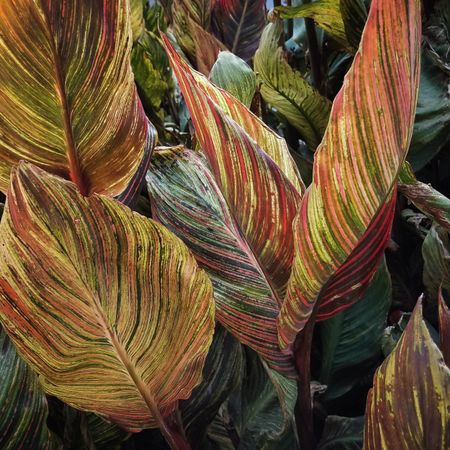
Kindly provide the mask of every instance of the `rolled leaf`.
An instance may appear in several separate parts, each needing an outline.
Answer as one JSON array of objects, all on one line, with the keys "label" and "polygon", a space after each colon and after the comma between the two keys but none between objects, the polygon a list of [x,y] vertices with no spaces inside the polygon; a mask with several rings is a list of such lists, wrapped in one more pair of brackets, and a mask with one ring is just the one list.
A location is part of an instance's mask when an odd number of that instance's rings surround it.
[{"label": "rolled leaf", "polygon": [[247,62],[252,58],[258,46],[262,31],[266,22],[265,0],[217,0],[212,15],[214,32],[218,37],[228,48],[233,53]]},{"label": "rolled leaf", "polygon": [[160,426],[163,432],[167,431],[166,417],[174,410],[179,399],[187,398],[198,383],[214,329],[214,309],[211,284],[184,244],[160,224],[135,213],[114,200],[100,195],[82,197],[74,184],[48,174],[34,166],[22,163],[14,170],[0,229],[0,244],[4,252],[0,265],[0,317],[6,330],[23,358],[39,374],[44,390],[77,408],[98,413],[130,430]]},{"label": "rolled leaf", "polygon": [[438,294],[439,296],[439,325],[440,343],[443,356],[447,366],[450,367],[450,311],[446,303],[442,294],[442,290],[440,289]]},{"label": "rolled leaf", "polygon": [[195,124],[197,135],[203,129],[208,132],[209,128],[205,122],[205,118],[201,108],[211,109],[208,102],[221,109],[224,114],[244,130],[258,145],[266,153],[270,156],[289,180],[299,192],[303,192],[304,186],[295,163],[289,152],[286,141],[275,133],[260,119],[249,111],[247,107],[226,91],[215,86],[204,77],[186,64],[175,51],[166,36],[162,35],[173,71],[177,78]]},{"label": "rolled leaf", "polygon": [[282,345],[291,346],[309,318],[316,304],[319,320],[328,318],[351,305],[362,296],[378,265],[390,235],[395,201],[396,179],[409,147],[417,95],[420,48],[420,5],[418,0],[404,0],[396,2],[373,0],[359,50],[339,92],[334,101],[329,124],[323,139],[315,155],[312,183],[304,197],[298,216],[294,224],[295,242],[295,258],[287,295],[279,316],[279,332]]},{"label": "rolled leaf", "polygon": [[298,130],[304,140],[314,150],[320,142],[327,126],[329,116],[331,108],[331,101],[324,97],[305,80],[299,72],[290,67],[283,53],[283,49],[279,44],[283,31],[283,21],[277,21],[267,25],[263,33],[259,47],[255,55],[254,68],[262,82],[261,89],[261,94],[265,101],[274,108],[282,115],[286,117],[287,121]]},{"label": "rolled leaf", "polygon": [[30,449],[47,450],[59,448],[57,440],[47,427],[46,423],[48,412],[47,400],[39,384],[38,379],[33,372],[19,356],[9,338],[0,326],[0,423],[0,449],[5,450]]},{"label": "rolled leaf", "polygon": [[399,175],[399,191],[409,199],[419,209],[426,214],[429,215],[441,225],[450,231],[450,200],[439,192],[433,189],[431,185],[423,183],[417,180],[409,164],[405,162]]},{"label": "rolled leaf", "polygon": [[[0,54],[0,129],[0,190],[4,192],[8,189],[11,167],[21,160],[27,160],[53,173],[73,181],[84,195],[94,192],[115,196],[141,183],[143,174],[136,180],[132,178],[143,165],[145,172],[155,137],[154,130],[149,126],[137,94],[129,62],[132,41],[127,0],[118,0],[110,5],[85,0],[69,1],[48,0],[44,1],[19,0],[12,2],[2,2],[0,9],[0,34],[2,38],[2,50]],[[146,149],[147,136],[149,141]]]},{"label": "rolled leaf", "polygon": [[219,52],[218,57],[213,66],[209,75],[209,79],[217,86],[227,91],[249,108],[256,91],[256,75],[247,63],[232,53],[227,51]]},{"label": "rolled leaf", "polygon": [[[246,238],[246,230],[242,227],[243,221],[239,221],[239,205],[230,205],[204,159],[194,152],[178,149],[155,151],[147,177],[148,189],[152,202],[152,209],[158,220],[183,239],[188,246],[194,253],[200,265],[206,269],[213,283],[216,303],[216,317],[238,340],[252,348],[274,368],[284,373],[293,374],[294,370],[290,356],[281,352],[278,343],[276,323],[281,295],[277,288],[281,289],[287,273],[283,271],[284,266],[288,266],[288,261],[282,262],[284,247],[275,248],[271,261],[279,266],[266,271],[262,265],[265,260],[256,256],[261,254],[254,241],[254,236],[258,236],[257,229],[262,230],[262,220],[252,219],[250,235]],[[273,233],[274,245],[278,244]]]},{"label": "rolled leaf", "polygon": [[367,403],[364,436],[364,450],[390,450],[394,442],[396,450],[422,450],[426,449],[445,450],[450,447],[449,419],[450,401],[450,369],[445,365],[441,352],[432,339],[422,317],[422,308],[420,300],[403,334],[395,349],[375,373],[374,386],[369,393]]}]

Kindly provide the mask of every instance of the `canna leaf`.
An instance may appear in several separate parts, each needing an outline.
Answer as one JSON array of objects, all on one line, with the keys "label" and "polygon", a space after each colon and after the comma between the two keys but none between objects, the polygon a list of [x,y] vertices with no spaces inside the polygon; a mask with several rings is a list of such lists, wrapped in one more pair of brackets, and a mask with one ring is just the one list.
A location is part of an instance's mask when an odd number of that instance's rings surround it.
[{"label": "canna leaf", "polygon": [[364,417],[345,417],[329,415],[326,420],[321,439],[318,445],[318,450],[360,450],[362,447],[363,439]]},{"label": "canna leaf", "polygon": [[445,364],[440,351],[432,339],[422,317],[422,307],[419,301],[405,330],[395,349],[378,369],[374,378],[374,385],[369,393],[367,401],[364,436],[364,450],[390,450],[394,441],[396,450],[421,450],[426,449],[445,450],[450,447],[450,415],[450,370]]},{"label": "canna leaf", "polygon": [[299,72],[291,68],[284,56],[283,49],[279,44],[283,31],[283,24],[281,20],[267,25],[263,33],[259,47],[255,55],[254,68],[262,82],[261,89],[261,94],[265,101],[286,118],[288,122],[298,130],[305,141],[314,150],[320,142],[326,128],[331,108],[331,101],[324,97],[305,80]]},{"label": "canna leaf", "polygon": [[233,53],[247,62],[251,60],[257,48],[264,27],[266,22],[265,0],[217,0],[212,15],[213,28],[218,37],[228,48]]},{"label": "canna leaf", "polygon": [[315,23],[333,37],[343,48],[352,53],[356,51],[355,47],[351,45],[347,36],[340,0],[319,0],[312,3],[305,3],[298,6],[280,6],[275,9],[282,19],[309,18],[313,19]]},{"label": "canna leaf", "polygon": [[450,235],[448,231],[437,224],[433,224],[423,242],[422,249],[422,254],[424,262],[423,281],[427,289],[427,293],[434,303],[438,298],[438,292],[441,287],[450,293]]},{"label": "canna leaf", "polygon": [[396,179],[407,152],[410,140],[417,95],[420,40],[420,6],[418,0],[407,0],[396,2],[373,0],[359,50],[345,79],[343,87],[334,101],[329,124],[323,139],[315,155],[312,183],[304,197],[294,226],[295,240],[295,258],[287,295],[281,309],[278,326],[282,346],[291,346],[316,307],[318,321],[329,318],[352,304],[362,296],[377,267],[390,234],[395,202]]},{"label": "canna leaf", "polygon": [[27,160],[76,183],[83,195],[95,192],[115,196],[136,188],[145,173],[156,136],[153,127],[149,126],[137,94],[129,62],[131,47],[128,4],[127,0],[119,0],[110,5],[83,0],[72,1],[40,0],[20,0],[12,2],[2,2],[0,8],[0,33],[1,37],[0,66],[0,129],[0,190],[4,192],[8,189],[11,168],[21,160]]},{"label": "canna leaf", "polygon": [[14,170],[0,229],[0,244],[4,250],[0,265],[0,316],[4,326],[21,355],[38,374],[46,392],[77,408],[98,413],[131,431],[159,426],[167,436],[167,417],[175,408],[179,399],[187,398],[200,380],[202,368],[212,337],[214,326],[214,310],[211,283],[182,242],[160,224],[134,213],[114,200],[100,195],[83,198],[74,184],[48,174],[34,166],[22,163]]},{"label": "canna leaf", "polygon": [[47,401],[36,376],[17,354],[13,345],[0,325],[0,418],[0,449],[5,450],[30,449],[47,450],[59,448],[56,439],[48,429],[46,423],[48,412]]},{"label": "canna leaf", "polygon": [[432,188],[432,186],[421,182],[417,180],[409,164],[405,163],[402,167],[399,177],[399,191],[409,199],[419,209],[426,214],[430,215],[434,219],[442,226],[450,230],[450,200],[439,192]]},{"label": "canna leaf", "polygon": [[446,366],[450,367],[450,311],[446,303],[442,294],[442,289],[440,289],[438,293],[439,301],[439,324],[440,344]]},{"label": "canna leaf", "polygon": [[[281,352],[278,344],[276,322],[279,309],[279,295],[277,287],[285,281],[274,278],[279,271],[283,277],[283,265],[288,266],[288,261],[282,263],[269,271],[265,271],[262,264],[267,261],[257,257],[261,252],[255,254],[254,236],[257,232],[250,229],[252,235],[246,236],[246,230],[241,226],[244,222],[239,216],[240,206],[228,203],[219,185],[204,159],[194,152],[168,149],[155,152],[147,177],[149,194],[152,200],[152,209],[158,220],[182,238],[195,255],[199,263],[208,273],[213,283],[216,303],[216,317],[238,340],[255,350],[274,368],[283,373],[294,374],[291,357]],[[269,260],[278,265],[284,249],[280,248],[279,252]],[[262,221],[253,219],[258,225],[259,229],[263,228]]]},{"label": "canna leaf", "polygon": [[320,334],[322,346],[322,363],[320,375],[320,382],[328,386],[324,396],[327,401],[341,396],[350,390],[372,367],[376,367],[378,361],[382,354],[381,342],[387,316],[391,303],[391,282],[389,273],[384,260],[383,260],[363,297],[348,309],[327,320],[320,324]]},{"label": "canna leaf", "polygon": [[[275,133],[260,119],[252,113],[238,100],[224,90],[216,87],[203,76],[188,66],[175,51],[166,36],[162,35],[170,63],[177,78],[193,119],[198,135],[203,127],[205,137],[205,131],[211,132],[205,122],[205,117],[200,106],[208,110],[220,108],[221,113],[241,127],[258,145],[266,154],[270,156],[293,185],[299,192],[303,192],[304,186],[295,163],[289,152],[286,141]],[[200,103],[195,102],[197,97]]]},{"label": "canna leaf", "polygon": [[237,99],[243,103],[249,109],[256,91],[256,87],[257,83],[255,74],[247,63],[232,53],[227,51],[219,52],[218,57],[213,66],[209,75],[209,79],[217,86],[227,91]]}]

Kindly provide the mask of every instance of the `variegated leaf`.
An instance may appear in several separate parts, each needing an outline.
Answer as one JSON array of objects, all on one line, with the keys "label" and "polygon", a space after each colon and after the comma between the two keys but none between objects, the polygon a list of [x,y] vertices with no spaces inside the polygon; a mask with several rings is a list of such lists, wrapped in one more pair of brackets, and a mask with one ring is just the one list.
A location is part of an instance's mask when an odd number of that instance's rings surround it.
[{"label": "variegated leaf", "polygon": [[441,352],[432,339],[422,317],[422,307],[420,300],[397,346],[375,373],[373,389],[369,392],[367,403],[364,436],[364,450],[391,450],[394,446],[396,450],[447,450],[450,446],[450,370],[445,364]]},{"label": "variegated leaf", "polygon": [[0,229],[0,244],[3,250],[3,257],[0,263],[0,319],[21,355],[38,374],[45,390],[72,406],[100,414],[130,430],[159,426],[174,449],[178,445],[170,430],[168,417],[176,406],[178,400],[187,398],[198,383],[214,329],[214,309],[211,283],[182,242],[160,224],[134,213],[116,201],[101,195],[82,197],[74,184],[48,174],[34,166],[22,163],[14,170]]},{"label": "variegated leaf", "polygon": [[319,144],[326,129],[331,108],[331,101],[324,97],[305,80],[299,72],[290,67],[284,55],[284,50],[279,44],[283,31],[283,21],[277,21],[267,25],[262,35],[260,44],[254,59],[254,68],[259,78],[262,82],[261,89],[261,94],[265,101],[279,113],[286,118],[289,123],[297,129],[307,144],[314,150]]},{"label": "variegated leaf", "polygon": [[315,155],[312,183],[303,199],[300,211],[294,225],[296,253],[287,295],[279,316],[279,332],[282,345],[291,346],[317,306],[319,320],[328,318],[351,305],[362,296],[377,267],[390,234],[395,202],[396,180],[409,146],[417,97],[420,49],[420,5],[418,0],[403,0],[396,2],[385,0],[373,0],[359,50],[339,92],[334,101],[329,124],[323,139]]},{"label": "variegated leaf", "polygon": [[286,141],[271,130],[263,121],[253,114],[240,101],[224,90],[216,87],[203,76],[183,61],[172,46],[166,36],[163,36],[166,50],[173,70],[177,78],[194,122],[197,134],[208,131],[209,127],[205,124],[206,118],[202,109],[220,108],[221,114],[232,120],[248,134],[268,156],[270,156],[293,185],[299,192],[303,192],[304,186],[295,163],[289,152]]},{"label": "variegated leaf", "polygon": [[200,265],[206,269],[213,283],[217,310],[216,317],[234,336],[260,354],[272,367],[284,373],[293,374],[291,356],[281,353],[278,344],[276,323],[281,295],[281,288],[286,278],[289,261],[284,260],[284,246],[276,247],[277,242],[273,236],[273,248],[266,250],[272,252],[269,261],[260,257],[265,254],[254,244],[259,235],[264,242],[262,219],[251,219],[249,231],[242,228],[244,221],[239,214],[239,204],[229,204],[206,161],[194,152],[179,149],[157,149],[152,159],[152,164],[147,176],[148,188],[156,217],[183,240],[194,253]]},{"label": "variegated leaf", "polygon": [[125,193],[123,199],[127,199],[130,190],[136,190],[144,176],[155,139],[155,130],[149,126],[137,94],[129,62],[132,41],[127,0],[119,0],[110,4],[85,0],[60,1],[54,0],[19,0],[12,2],[1,2],[0,10],[0,190],[5,192],[8,187],[11,167],[23,159],[34,163],[45,169],[75,182],[84,195],[97,192],[113,196]]},{"label": "variegated leaf", "polygon": [[447,366],[450,367],[450,311],[446,303],[440,288],[438,295],[439,299],[439,329],[441,350],[445,361]]}]

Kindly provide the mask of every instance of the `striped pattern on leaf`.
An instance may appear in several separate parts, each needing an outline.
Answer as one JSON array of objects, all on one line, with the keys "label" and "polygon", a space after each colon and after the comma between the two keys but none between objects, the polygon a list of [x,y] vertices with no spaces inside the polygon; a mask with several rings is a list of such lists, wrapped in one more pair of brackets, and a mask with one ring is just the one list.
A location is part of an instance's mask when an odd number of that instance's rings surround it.
[{"label": "striped pattern on leaf", "polygon": [[209,101],[222,110],[222,114],[226,116],[237,124],[255,141],[262,150],[274,160],[284,174],[299,192],[304,191],[304,186],[295,163],[289,152],[286,141],[275,133],[260,119],[238,100],[226,91],[217,87],[183,61],[172,46],[167,37],[162,35],[164,43],[173,70],[177,78],[190,111],[197,134],[208,132],[209,127],[205,122],[204,109],[211,109],[205,96],[209,97]]},{"label": "striped pattern on leaf", "polygon": [[446,303],[442,293],[441,288],[438,293],[439,305],[439,324],[440,344],[444,359],[448,367],[450,367],[450,311]]},{"label": "striped pattern on leaf", "polygon": [[49,431],[46,424],[48,412],[47,401],[36,376],[32,371],[18,355],[13,345],[1,326],[0,327],[0,423],[0,449],[5,450],[30,449],[47,450],[58,448],[55,437]]},{"label": "striped pattern on leaf", "polygon": [[147,120],[137,95],[129,60],[132,44],[128,2],[120,0],[111,3],[82,0],[18,0],[13,2],[1,2],[0,9],[0,126],[0,190],[4,192],[8,189],[10,168],[23,159],[34,163],[45,169],[75,182],[83,194],[98,192],[113,196],[123,193],[139,166],[148,164],[149,153],[145,148],[148,133],[152,142],[155,138],[154,129],[147,127]]},{"label": "striped pattern on leaf", "polygon": [[283,31],[283,21],[277,21],[267,25],[263,33],[260,44],[254,59],[254,68],[262,82],[261,89],[261,94],[266,102],[274,108],[293,126],[298,130],[305,141],[314,150],[320,142],[327,126],[329,116],[331,108],[331,101],[324,97],[305,80],[299,72],[291,68],[285,57],[283,49],[279,44]]},{"label": "striped pattern on leaf", "polygon": [[319,304],[318,320],[325,319],[348,307],[362,295],[378,264],[390,233],[395,202],[395,186],[398,173],[406,155],[410,140],[417,96],[420,48],[420,4],[418,0],[402,0],[398,2],[373,0],[361,44],[350,70],[344,80],[344,85],[334,101],[329,124],[321,144],[316,152],[313,171],[313,182],[304,197],[299,214],[294,225],[296,253],[287,296],[280,313],[279,324],[280,340],[284,346],[291,346],[313,311],[314,305]]},{"label": "striped pattern on leaf", "polygon": [[[257,258],[264,253],[258,248],[258,253],[254,252],[252,246],[254,240],[247,239],[244,231],[239,225],[244,222],[235,220],[239,204],[232,209],[228,204],[205,160],[196,153],[179,149],[158,149],[152,159],[152,164],[147,176],[148,188],[153,204],[153,210],[160,221],[184,240],[195,255],[200,265],[206,269],[213,283],[217,310],[216,317],[223,325],[243,343],[254,349],[274,368],[281,372],[294,373],[290,356],[281,352],[278,344],[276,323],[281,295],[276,288],[286,280],[286,272],[282,281],[273,278],[273,274],[283,270],[283,266],[271,267],[271,260],[267,266],[271,269],[266,272],[262,264],[263,258]],[[273,261],[276,265],[283,255],[273,254]],[[263,228],[263,219],[255,221],[259,229]],[[263,234],[261,234],[262,242],[266,242]],[[288,260],[283,265],[288,266]],[[251,232],[256,234],[257,230]]]},{"label": "striped pattern on leaf", "polygon": [[252,58],[258,46],[262,31],[266,22],[266,15],[265,0],[217,0],[213,10],[212,19],[214,32],[233,54],[238,56],[247,62]]},{"label": "striped pattern on leaf", "polygon": [[378,369],[374,377],[374,386],[369,392],[367,401],[364,437],[364,450],[391,450],[394,442],[396,450],[422,450],[426,449],[443,450],[450,448],[450,370],[445,364],[441,352],[432,339],[422,317],[422,307],[420,299],[407,326],[395,349]]},{"label": "striped pattern on leaf", "polygon": [[14,170],[0,229],[0,244],[4,250],[0,265],[0,316],[6,330],[23,357],[40,376],[40,380],[45,390],[72,406],[100,414],[130,430],[159,426],[164,430],[164,419],[176,406],[179,399],[187,398],[195,385],[200,382],[202,367],[214,332],[214,309],[211,283],[182,242],[160,224],[134,213],[113,199],[99,195],[83,198],[74,184],[48,174],[34,166],[22,163]]}]

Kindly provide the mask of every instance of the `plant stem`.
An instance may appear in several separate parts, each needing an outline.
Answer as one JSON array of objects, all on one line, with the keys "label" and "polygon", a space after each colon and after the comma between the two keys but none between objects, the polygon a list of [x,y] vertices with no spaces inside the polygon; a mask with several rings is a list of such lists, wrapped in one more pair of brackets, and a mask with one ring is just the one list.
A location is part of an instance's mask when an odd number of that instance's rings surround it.
[{"label": "plant stem", "polygon": [[[309,18],[305,18],[305,26],[309,50],[311,67],[313,83],[316,88],[322,93],[323,87],[323,76],[322,63],[321,52],[318,44],[314,21]],[[310,0],[304,0],[303,4],[310,3]]]},{"label": "plant stem", "polygon": [[311,373],[310,369],[312,340],[318,306],[317,302],[310,317],[302,331],[298,335],[294,347],[294,354],[296,367],[298,375],[298,379],[297,383],[298,391],[297,401],[295,407],[295,417],[300,446],[301,450],[315,450],[317,446],[314,430],[313,414],[311,392],[310,384],[311,380]]},{"label": "plant stem", "polygon": [[184,429],[181,422],[181,415],[177,409],[172,415],[164,419],[164,425],[166,426],[159,428],[172,450],[191,450],[191,447],[186,437]]}]

